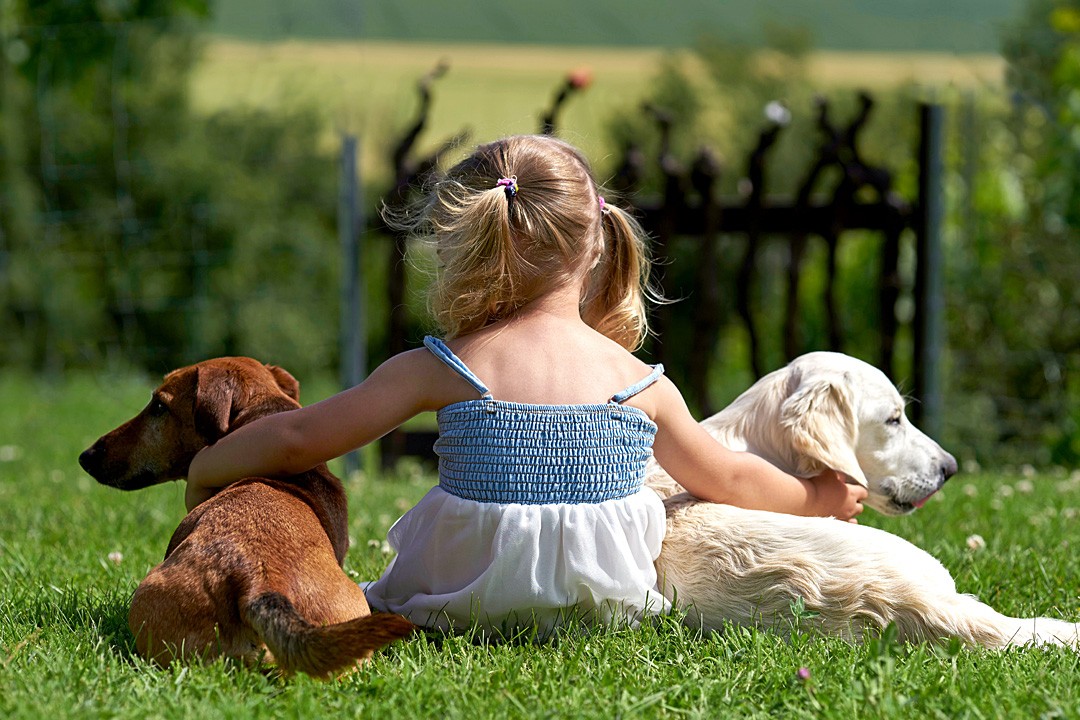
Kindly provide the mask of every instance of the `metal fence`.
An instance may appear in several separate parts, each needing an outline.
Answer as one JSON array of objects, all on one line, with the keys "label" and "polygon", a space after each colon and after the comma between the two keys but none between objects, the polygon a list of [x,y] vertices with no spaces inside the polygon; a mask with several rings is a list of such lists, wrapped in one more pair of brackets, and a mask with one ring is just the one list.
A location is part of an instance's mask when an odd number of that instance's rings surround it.
[{"label": "metal fence", "polygon": [[[61,62],[43,63],[19,93],[9,55],[0,58],[0,117],[6,124],[19,108],[41,131],[14,138],[5,124],[3,170],[22,165],[40,183],[19,185],[6,173],[0,189],[0,364],[60,373],[71,367],[132,366],[158,372],[210,355],[243,353],[285,365],[306,379],[340,366],[342,384],[355,383],[376,360],[418,341],[418,318],[406,288],[417,283],[406,262],[404,238],[385,237],[373,209],[381,196],[391,203],[465,140],[461,135],[438,140],[434,152],[418,153],[441,67],[421,79],[418,114],[386,151],[389,178],[360,177],[317,148],[325,126],[313,128],[303,143],[280,142],[265,158],[258,151],[279,141],[275,125],[252,113],[227,124],[214,118],[218,156],[194,158],[172,151],[173,136],[150,136],[147,112],[170,110],[156,98],[133,95],[127,83],[138,68],[128,46],[147,41],[138,25],[36,28],[42,46],[62,55],[72,35],[101,30],[112,59],[99,69],[92,108],[51,98],[50,89],[70,81]],[[731,396],[716,393],[717,366],[736,367],[740,384],[802,351],[834,348],[860,355],[893,375],[918,401],[911,408],[931,434],[941,420],[955,448],[1016,445],[1037,464],[1047,459],[1047,440],[1029,432],[1033,419],[1068,439],[1079,355],[1068,347],[1004,346],[995,356],[1010,375],[978,387],[986,362],[977,345],[943,347],[943,316],[968,300],[953,295],[945,308],[941,295],[943,202],[949,193],[950,264],[977,243],[1010,243],[1009,231],[974,207],[978,184],[1013,180],[982,176],[978,153],[1005,133],[1002,122],[962,104],[947,116],[939,106],[909,107],[922,126],[910,148],[910,168],[876,166],[859,144],[875,107],[868,96],[849,117],[824,102],[818,108],[817,156],[806,166],[782,168],[799,179],[785,198],[775,191],[775,148],[790,130],[780,122],[758,128],[756,148],[722,171],[706,153],[682,157],[661,142],[673,130],[662,107],[646,109],[658,153],[628,152],[616,179],[654,237],[668,295],[693,299],[656,310],[660,340],[645,349],[671,367],[685,393],[703,414]],[[851,279],[835,259],[854,248],[872,258],[874,291],[864,293],[856,329],[851,307],[836,307]],[[192,176],[219,171],[243,157],[246,187],[226,176],[216,184],[177,188],[154,169],[163,156],[168,170],[189,168]],[[536,121],[536,131],[563,132],[559,113],[577,90],[568,78]],[[384,442],[391,458],[424,440],[405,435]],[[368,343],[352,337],[342,356],[339,335],[367,324]],[[33,216],[13,217],[19,194],[33,197]],[[955,387],[982,392],[979,398],[957,397]],[[367,286],[341,287],[340,280],[355,278]],[[90,140],[103,138],[102,151],[89,152]],[[183,116],[169,129],[181,140]],[[738,193],[720,191],[738,177]],[[717,332],[740,342],[714,342]],[[941,358],[954,389],[942,379]],[[358,298],[370,303],[358,313]]]},{"label": "metal fence", "polygon": [[[841,243],[852,241],[851,230],[871,231],[881,237],[877,286],[878,350],[874,360],[889,377],[894,375],[898,325],[897,303],[903,293],[914,299],[912,355],[905,364],[913,373],[916,419],[932,434],[941,430],[940,357],[943,342],[941,254],[943,108],[929,104],[918,105],[919,143],[911,152],[918,158],[918,195],[907,200],[894,191],[891,172],[864,159],[858,140],[875,103],[863,93],[856,115],[843,125],[832,118],[828,101],[820,100],[817,109],[820,143],[793,199],[770,195],[766,158],[787,124],[780,117],[761,131],[755,148],[745,160],[745,191],[742,197],[721,197],[716,191],[721,170],[707,149],[685,164],[671,152],[672,114],[651,105],[642,110],[652,116],[661,139],[659,155],[653,160],[663,177],[663,193],[653,197],[638,192],[647,162],[638,146],[628,146],[613,183],[634,205],[633,209],[654,240],[654,254],[678,263],[671,246],[676,238],[693,238],[699,245],[690,289],[697,302],[665,304],[656,309],[652,324],[655,334],[645,351],[685,382],[684,392],[702,412],[711,413],[709,382],[712,367],[721,357],[716,343],[723,325],[733,320],[720,314],[719,239],[737,237],[742,246],[735,287],[737,316],[748,338],[748,364],[756,378],[766,373],[761,324],[753,309],[761,249],[768,243],[782,243],[787,285],[782,333],[782,348],[787,360],[812,349],[845,350],[845,334],[837,307],[838,253]],[[432,83],[443,71],[438,67],[418,82],[420,101],[417,117],[396,145],[393,155],[397,183],[389,202],[396,202],[439,165],[439,158],[461,139],[451,139],[422,160],[410,160],[410,151],[425,126],[431,100]],[[801,338],[801,289],[807,245],[817,237],[827,246],[826,283],[821,298],[827,320],[827,346],[811,347]],[[406,264],[405,239],[397,236],[389,267],[389,346],[394,353],[406,349],[406,321],[401,313]],[[383,441],[383,462],[390,465],[404,454],[429,455],[433,434],[396,432]],[[556,92],[551,106],[540,118],[539,132],[556,133],[559,110],[577,88],[572,76]],[[899,267],[902,243],[908,237],[916,261],[912,287],[904,287]],[[680,315],[694,327],[686,348],[676,344],[665,335]],[[830,168],[838,171],[839,181],[829,188],[821,180]],[[658,284],[665,291],[664,264],[659,264]],[[354,141],[345,138],[346,155]],[[355,340],[347,340],[342,347],[354,347]],[[862,199],[868,189],[874,197]]]}]

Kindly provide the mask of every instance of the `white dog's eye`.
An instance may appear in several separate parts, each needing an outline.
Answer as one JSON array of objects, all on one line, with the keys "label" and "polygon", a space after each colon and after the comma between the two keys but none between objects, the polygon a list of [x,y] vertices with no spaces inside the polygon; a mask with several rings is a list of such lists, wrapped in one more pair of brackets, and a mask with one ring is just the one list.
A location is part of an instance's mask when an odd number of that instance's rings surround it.
[{"label": "white dog's eye", "polygon": [[898,413],[895,415],[890,417],[886,420],[886,424],[891,425],[900,425],[902,417],[902,413]]}]

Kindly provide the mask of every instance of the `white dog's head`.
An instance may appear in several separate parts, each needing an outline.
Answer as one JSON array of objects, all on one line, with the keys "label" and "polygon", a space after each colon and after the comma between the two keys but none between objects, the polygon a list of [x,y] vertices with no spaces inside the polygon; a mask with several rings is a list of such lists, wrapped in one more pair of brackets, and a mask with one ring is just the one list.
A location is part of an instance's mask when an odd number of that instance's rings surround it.
[{"label": "white dog's head", "polygon": [[864,362],[840,353],[814,352],[800,357],[757,382],[725,410],[702,424],[727,446],[759,454],[792,474],[808,477],[830,468],[844,473],[869,489],[866,505],[888,515],[907,514],[919,507],[957,471],[956,460],[910,422],[904,413],[905,401],[883,372]]}]

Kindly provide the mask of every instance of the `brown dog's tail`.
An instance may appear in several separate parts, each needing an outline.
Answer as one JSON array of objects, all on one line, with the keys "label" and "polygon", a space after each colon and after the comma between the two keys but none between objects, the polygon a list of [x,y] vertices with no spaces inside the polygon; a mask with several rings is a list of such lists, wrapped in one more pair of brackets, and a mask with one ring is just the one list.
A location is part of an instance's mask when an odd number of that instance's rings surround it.
[{"label": "brown dog's tail", "polygon": [[399,614],[379,613],[332,625],[318,626],[309,622],[299,614],[293,605],[283,594],[268,592],[257,596],[246,608],[245,619],[258,634],[273,655],[278,666],[289,673],[302,672],[318,678],[330,677],[380,648],[411,633],[416,627]]}]

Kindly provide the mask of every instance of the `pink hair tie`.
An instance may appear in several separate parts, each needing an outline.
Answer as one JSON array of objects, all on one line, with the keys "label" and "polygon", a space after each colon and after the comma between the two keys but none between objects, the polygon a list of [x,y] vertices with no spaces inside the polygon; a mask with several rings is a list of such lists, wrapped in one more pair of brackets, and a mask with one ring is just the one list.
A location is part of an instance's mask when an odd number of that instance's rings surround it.
[{"label": "pink hair tie", "polygon": [[601,212],[606,214],[611,210],[606,206],[606,202],[603,196],[598,196],[598,200],[599,206]]},{"label": "pink hair tie", "polygon": [[518,187],[516,175],[505,178],[501,178],[496,182],[496,187],[503,187],[505,191],[508,200],[513,199],[516,195],[518,191]]}]

